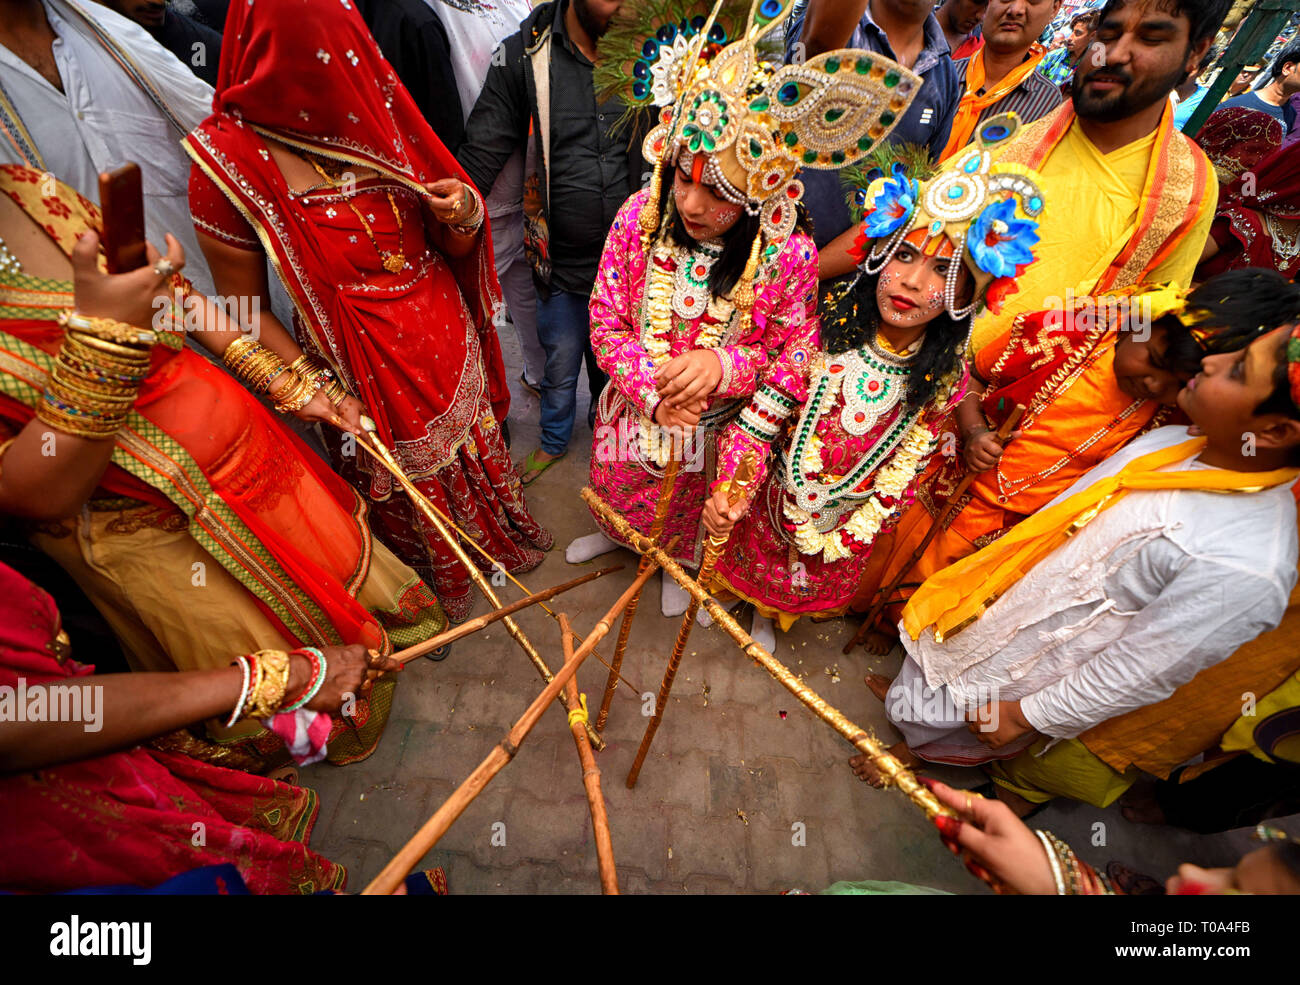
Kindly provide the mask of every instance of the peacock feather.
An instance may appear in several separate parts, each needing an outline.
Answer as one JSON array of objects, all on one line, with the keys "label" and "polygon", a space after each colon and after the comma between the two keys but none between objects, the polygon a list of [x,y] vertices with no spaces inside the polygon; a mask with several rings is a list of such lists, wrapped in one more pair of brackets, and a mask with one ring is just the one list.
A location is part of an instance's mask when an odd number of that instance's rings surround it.
[{"label": "peacock feather", "polygon": [[880,143],[860,160],[842,169],[839,174],[849,211],[855,224],[861,222],[865,209],[864,195],[873,179],[889,175],[895,163],[901,163],[907,176],[921,182],[928,181],[938,169],[932,160],[928,146],[911,143]]}]

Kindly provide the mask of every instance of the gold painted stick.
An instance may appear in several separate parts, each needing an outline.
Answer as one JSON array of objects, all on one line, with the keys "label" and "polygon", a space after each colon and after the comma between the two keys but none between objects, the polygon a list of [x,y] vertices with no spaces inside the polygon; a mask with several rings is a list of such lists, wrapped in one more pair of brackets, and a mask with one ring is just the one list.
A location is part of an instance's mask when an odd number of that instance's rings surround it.
[{"label": "gold painted stick", "polygon": [[[639,603],[639,592],[624,612],[608,677],[595,725],[596,731],[601,732],[605,727],[614,692],[617,686],[633,619]],[[670,438],[670,458],[661,481],[659,494],[649,535],[650,540],[657,542],[662,535],[684,452],[684,441],[680,445],[674,433]],[[643,556],[640,565],[646,565],[647,559]]]},{"label": "gold painted stick", "polygon": [[[582,776],[592,823],[603,895],[618,895],[619,891],[609,823],[600,783],[600,771],[595,761],[588,739],[577,718],[578,713],[570,713],[570,726],[583,772]],[[561,630],[562,642],[566,664],[574,658],[573,641],[577,638],[570,626],[566,615],[562,612],[558,617]],[[579,694],[575,676],[565,684],[571,706],[582,704],[583,699]]]},{"label": "gold painted stick", "polygon": [[497,773],[513,758],[522,742],[542,715],[597,644],[608,632],[614,620],[657,568],[651,564],[631,585],[601,619],[573,656],[545,687],[503,739],[406,844],[363,891],[362,895],[393,894],[405,877],[434,845]]},{"label": "gold painted stick", "polygon": [[404,663],[433,651],[444,645],[468,636],[503,618],[532,605],[537,604],[581,585],[622,569],[622,564],[602,569],[534,594],[453,627],[427,640],[394,653],[392,659],[399,663]]},{"label": "gold painted stick", "polygon": [[[656,700],[655,711],[648,723],[626,782],[629,789],[634,787],[658,728],[698,612],[700,603],[692,596],[685,614],[665,671]],[[732,509],[745,498],[756,477],[757,465],[754,452],[746,453],[738,465],[728,490],[728,506]],[[710,535],[706,543],[701,565],[696,581],[706,584],[730,536]]]},{"label": "gold painted stick", "polygon": [[[496,609],[503,608],[502,603],[487,580],[453,534],[444,523],[441,512],[424,496],[404,472],[390,450],[383,445],[375,432],[373,421],[363,417],[362,424],[365,435],[360,442],[391,473],[466,568],[470,577]],[[509,635],[519,644],[547,684],[553,679],[547,664],[511,617],[504,616],[503,621]],[[588,727],[588,734],[597,750],[604,747],[603,741],[593,728]],[[567,712],[569,708],[566,696],[559,694],[558,699]]]},{"label": "gold painted stick", "polygon": [[870,758],[887,783],[892,782],[931,819],[936,815],[955,816],[953,812],[939,802],[929,790],[873,737],[854,724],[800,680],[783,664],[752,639],[716,601],[668,555],[635,530],[589,488],[583,488],[581,495],[591,508],[610,523],[637,551],[647,555],[706,609],[717,623],[750,658],[760,665],[818,717],[833,728],[855,748]]}]

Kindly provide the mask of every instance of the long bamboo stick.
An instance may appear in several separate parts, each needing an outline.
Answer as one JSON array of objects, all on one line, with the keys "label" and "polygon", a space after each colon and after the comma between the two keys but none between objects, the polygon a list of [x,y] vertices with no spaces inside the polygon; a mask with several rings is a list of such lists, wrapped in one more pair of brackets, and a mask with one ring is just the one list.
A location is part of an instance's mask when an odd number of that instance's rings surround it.
[{"label": "long bamboo stick", "polygon": [[[575,713],[570,714],[570,730],[576,745],[593,828],[602,891],[603,895],[618,895],[619,891],[609,823],[600,783],[600,773],[585,732],[575,717]],[[574,658],[573,641],[576,637],[570,626],[566,614],[560,613],[559,620],[566,664]],[[575,676],[565,684],[571,705],[578,705],[581,701]]]},{"label": "long bamboo stick", "polygon": [[[363,417],[363,436],[360,443],[397,479],[417,507],[431,523],[439,535],[466,568],[471,579],[495,608],[503,608],[502,603],[487,580],[453,534],[443,522],[441,512],[434,507],[407,476],[391,452],[378,438],[373,421]],[[552,675],[548,665],[512,618],[504,615],[503,620],[508,633],[518,644],[546,682],[550,682]],[[588,733],[596,749],[603,749],[604,743],[597,732],[588,725]],[[567,698],[560,693],[557,699],[565,709],[569,710]]]},{"label": "long bamboo stick", "polygon": [[[614,692],[617,686],[633,620],[639,603],[639,592],[624,613],[610,666],[610,671],[603,694],[595,725],[597,732],[602,732],[606,724]],[[684,451],[684,441],[680,448],[675,435],[670,438],[670,458],[661,481],[660,488],[649,536],[652,541],[658,541],[665,525]],[[640,564],[645,565],[647,559],[643,556]]]},{"label": "long bamboo stick", "polygon": [[[699,609],[699,602],[692,596],[680,627],[657,695],[654,713],[648,722],[632,766],[626,779],[626,787],[633,789],[659,726]],[[750,451],[741,460],[732,478],[728,493],[728,507],[733,508],[745,498],[756,476],[757,464],[754,454]],[[700,569],[695,579],[702,584],[706,584],[729,539],[729,535],[710,535],[706,542]]]},{"label": "long bamboo stick", "polygon": [[601,619],[573,656],[537,696],[503,739],[406,844],[363,891],[363,895],[392,894],[424,855],[428,852],[498,772],[514,757],[519,747],[546,709],[556,698],[581,664],[610,629],[614,620],[658,567],[652,564],[646,571],[640,574]]},{"label": "long bamboo stick", "polygon": [[[939,516],[935,518],[926,535],[905,564],[887,586],[878,590],[872,606],[863,622],[853,637],[842,649],[842,654],[847,654],[866,639],[884,608],[889,604],[889,599],[902,583],[941,529],[945,528],[960,510],[962,497],[979,473],[967,471],[947,501]],[[1018,403],[995,434],[1001,443],[1005,443],[1025,412],[1025,406]]]},{"label": "long bamboo stick", "polygon": [[444,645],[468,636],[507,616],[606,575],[622,570],[623,565],[614,565],[588,574],[526,597],[489,613],[476,617],[449,629],[427,640],[394,653],[392,659],[399,663],[404,663],[433,651]]},{"label": "long bamboo stick", "polygon": [[927,788],[873,737],[853,723],[801,681],[787,667],[751,638],[717,602],[667,554],[634,529],[589,488],[583,488],[581,495],[591,508],[604,518],[638,551],[648,556],[700,603],[746,655],[760,665],[818,717],[833,728],[859,751],[868,756],[887,783],[893,783],[930,818],[937,815],[956,816],[939,802]]}]

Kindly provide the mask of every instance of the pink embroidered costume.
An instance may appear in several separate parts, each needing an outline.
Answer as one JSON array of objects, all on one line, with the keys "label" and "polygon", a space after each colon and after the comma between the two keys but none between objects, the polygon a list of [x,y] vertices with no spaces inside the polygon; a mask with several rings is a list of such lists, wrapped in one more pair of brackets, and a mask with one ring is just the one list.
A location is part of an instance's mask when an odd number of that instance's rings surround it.
[{"label": "pink embroidered costume", "polygon": [[[598,407],[590,486],[642,533],[651,531],[664,468],[673,453],[671,440],[653,418],[659,402],[655,371],[688,350],[712,350],[721,365],[721,374],[682,458],[661,543],[681,534],[677,558],[697,562],[702,554],[701,518],[704,502],[718,483],[728,482],[743,454],[753,450],[760,473],[783,420],[805,399],[807,371],[816,349],[816,249],[799,222],[800,168],[835,169],[858,160],[887,135],[920,89],[921,78],[883,57],[845,50],[827,52],[796,65],[764,64],[760,42],[788,18],[794,0],[726,0],[721,3],[623,4],[617,29],[605,37],[593,78],[600,94],[619,94],[631,111],[655,110],[656,124],[642,142],[643,157],[655,166],[650,187],[627,201],[609,233],[591,302],[591,340],[598,362],[611,378]],[[690,237],[664,181],[677,188],[678,172],[741,215],[714,241]],[[742,275],[710,277],[723,252],[741,246],[749,256]],[[733,422],[737,432],[720,461],[716,434]]]},{"label": "pink embroidered costume", "polygon": [[[754,447],[761,462],[766,456],[768,433],[754,406],[768,403],[790,410],[805,398],[807,367],[816,348],[816,250],[806,233],[794,233],[756,287],[752,329],[741,338],[730,321],[731,304],[710,300],[707,278],[718,248],[706,241],[692,251],[677,247],[655,252],[655,262],[665,263],[673,276],[673,330],[668,342],[668,358],[694,348],[712,348],[723,366],[723,375],[686,453],[696,452],[681,467],[662,541],[681,534],[677,559],[698,562],[700,512],[715,475],[729,475],[745,450]],[[643,341],[641,327],[632,315],[643,309],[646,280],[646,256],[639,243],[638,218],[649,194],[646,190],[631,197],[616,217],[606,243],[591,300],[591,340],[599,363],[611,379],[599,402],[590,480],[592,488],[640,531],[650,530],[665,464],[657,460],[641,425],[651,420],[659,400],[654,380],[655,365]],[[715,453],[718,428],[742,409],[742,419],[754,418],[756,424],[734,442],[730,458],[720,467]],[[616,533],[601,523],[604,534],[617,540]]]},{"label": "pink embroidered costume", "polygon": [[[965,359],[972,314],[988,294],[996,300],[1030,261],[1043,199],[1031,172],[1016,166],[991,165],[987,137],[927,183],[920,184],[896,164],[892,176],[875,180],[866,194],[867,209],[855,253],[864,271],[821,318],[821,349],[811,368],[807,395],[779,445],[778,464],[750,500],[750,509],[735,527],[714,575],[714,587],[740,596],[786,629],[803,613],[841,614],[855,595],[878,534],[891,528],[913,500],[927,464],[941,443],[945,417],[965,395],[969,379]],[[877,287],[895,276],[885,270],[902,247],[913,257],[948,261],[941,306],[923,324],[922,335],[903,352],[894,352],[878,329],[883,319]],[[746,438],[743,418],[722,435],[720,455],[725,461]],[[973,283],[970,302],[959,306],[963,261]]]}]

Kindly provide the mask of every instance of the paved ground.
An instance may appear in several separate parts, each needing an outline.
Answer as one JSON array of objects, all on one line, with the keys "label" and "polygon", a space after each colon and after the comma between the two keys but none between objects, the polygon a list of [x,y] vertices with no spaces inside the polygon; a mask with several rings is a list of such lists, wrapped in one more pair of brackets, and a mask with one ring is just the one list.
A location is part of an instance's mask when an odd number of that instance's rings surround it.
[{"label": "paved ground", "polygon": [[[845,763],[851,748],[760,669],[748,663],[720,631],[696,628],[654,747],[634,791],[624,782],[646,722],[641,695],[655,692],[679,622],[659,615],[657,575],[642,598],[623,672],[630,684],[617,690],[603,751],[598,757],[623,893],[722,893],[820,889],[838,880],[895,879],[965,894],[986,891],[943,847],[924,817],[896,792],[877,792],[855,779]],[[534,669],[499,624],[455,646],[446,662],[415,661],[403,675],[385,738],[369,761],[343,768],[322,764],[304,771],[303,782],[319,791],[322,807],[311,846],[350,868],[350,888],[362,888],[492,748],[543,686]],[[561,710],[545,714],[516,757],[469,807],[423,863],[445,866],[453,893],[598,893],[596,857],[577,755]],[[583,390],[571,454],[529,488],[533,512],[555,533],[557,548],[525,581],[534,591],[598,566],[622,562],[626,569],[556,600],[585,634],[633,577],[636,558],[622,551],[578,569],[565,563],[562,549],[572,538],[596,529],[576,493],[585,482],[591,441]],[[1162,878],[1181,861],[1227,865],[1249,846],[1243,832],[1204,839],[1176,829],[1131,825],[1112,809],[1050,805],[1033,823],[1054,831],[1097,865],[1116,857]],[[860,681],[867,670],[893,674],[900,657],[840,656],[850,626],[802,622],[778,641],[778,656],[852,720],[894,741],[879,704]],[[537,444],[537,400],[518,390],[510,416],[516,460]],[[561,661],[558,630],[551,619],[534,607],[518,621],[555,668]],[[590,659],[578,674],[581,687],[597,705],[607,669]],[[977,770],[944,769],[934,775],[963,787],[983,782]],[[518,377],[517,347],[502,333],[512,377]],[[613,637],[598,651],[608,659]]]}]

